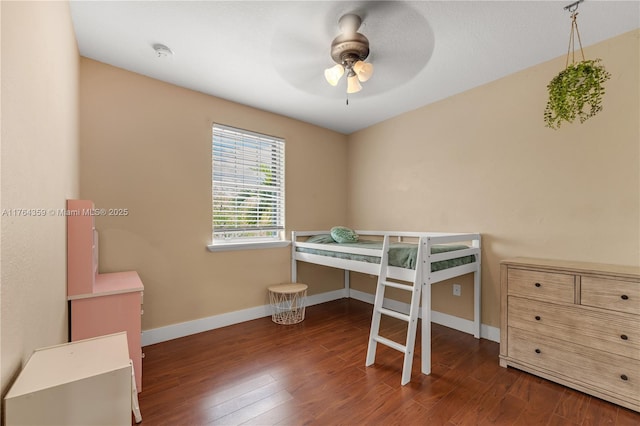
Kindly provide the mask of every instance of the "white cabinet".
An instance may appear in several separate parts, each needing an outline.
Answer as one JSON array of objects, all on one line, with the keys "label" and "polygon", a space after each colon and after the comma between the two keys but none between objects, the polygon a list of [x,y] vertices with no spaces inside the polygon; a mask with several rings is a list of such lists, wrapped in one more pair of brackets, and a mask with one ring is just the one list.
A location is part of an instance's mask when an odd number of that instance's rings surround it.
[{"label": "white cabinet", "polygon": [[32,355],[5,397],[5,418],[7,426],[26,425],[77,425],[81,426],[102,425],[114,426],[131,424],[132,373],[129,358],[126,332],[114,334],[36,350]]}]

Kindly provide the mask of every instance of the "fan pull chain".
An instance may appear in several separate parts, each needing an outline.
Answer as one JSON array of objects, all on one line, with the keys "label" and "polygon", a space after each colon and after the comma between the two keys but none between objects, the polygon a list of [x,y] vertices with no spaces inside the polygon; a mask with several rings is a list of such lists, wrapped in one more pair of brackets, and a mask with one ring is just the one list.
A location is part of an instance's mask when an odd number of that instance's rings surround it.
[{"label": "fan pull chain", "polygon": [[[349,106],[349,93],[347,89],[346,94],[346,106]],[[347,88],[348,86],[348,81],[347,83]]]}]

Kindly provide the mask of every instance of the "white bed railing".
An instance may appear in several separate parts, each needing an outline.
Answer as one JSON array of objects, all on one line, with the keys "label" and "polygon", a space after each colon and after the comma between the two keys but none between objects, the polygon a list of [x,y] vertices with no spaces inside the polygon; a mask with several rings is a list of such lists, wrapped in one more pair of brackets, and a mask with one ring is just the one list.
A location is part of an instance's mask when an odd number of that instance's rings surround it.
[{"label": "white bed railing", "polygon": [[[361,236],[370,236],[383,237],[387,235],[401,239],[412,238],[425,245],[423,252],[424,262],[428,264],[474,255],[475,261],[467,264],[438,271],[431,272],[431,268],[424,268],[425,282],[433,284],[451,278],[476,271],[480,262],[481,251],[480,246],[481,239],[480,234],[474,233],[406,232],[374,231],[367,231],[357,230],[356,233]],[[298,248],[303,248],[369,256],[380,258],[382,249],[375,249],[323,244],[319,243],[307,243],[303,241],[298,241],[298,237],[306,237],[317,235],[330,234],[330,231],[292,231],[292,282],[296,282],[297,276],[296,260],[368,274],[378,275],[380,264],[361,261],[344,259],[318,254],[306,253],[297,251]],[[431,254],[431,248],[435,245],[458,243],[466,242],[472,246],[467,249]],[[390,278],[413,282],[413,273],[405,268],[388,266],[388,274]]]},{"label": "white bed railing", "polygon": [[[481,276],[481,235],[477,233],[410,232],[355,230],[360,236],[385,238],[383,236],[395,237],[399,241],[411,240],[423,245],[422,255],[423,259],[417,260],[423,262],[421,282],[423,286],[422,295],[422,372],[430,375],[431,357],[430,345],[431,337],[431,285],[449,279],[471,273],[474,275],[474,329],[473,333],[476,338],[480,338]],[[327,230],[322,231],[292,231],[292,282],[297,282],[297,260],[341,269],[345,270],[344,279],[344,288],[349,295],[349,271],[353,271],[377,276],[380,272],[381,264],[362,261],[345,259],[318,254],[299,252],[297,248],[305,248],[378,257],[382,258],[382,249],[359,248],[304,242],[297,238],[331,233]],[[387,265],[387,276],[392,279],[413,282],[415,274],[414,270]],[[469,263],[431,272],[431,263],[454,259],[474,255],[474,260]],[[455,243],[466,243],[470,248],[434,254],[431,253],[433,245],[445,245]]]}]

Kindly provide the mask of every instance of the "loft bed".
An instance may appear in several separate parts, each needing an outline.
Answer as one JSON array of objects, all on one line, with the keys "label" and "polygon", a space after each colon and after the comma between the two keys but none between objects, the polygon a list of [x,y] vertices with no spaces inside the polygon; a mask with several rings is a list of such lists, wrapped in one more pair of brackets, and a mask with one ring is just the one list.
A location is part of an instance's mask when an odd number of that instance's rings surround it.
[{"label": "loft bed", "polygon": [[[344,269],[345,294],[349,297],[349,271],[358,272],[377,276],[382,274],[391,279],[409,282],[420,282],[422,286],[421,297],[422,336],[421,369],[423,374],[430,374],[431,368],[431,285],[452,278],[471,273],[474,275],[474,310],[473,333],[476,338],[480,338],[481,252],[481,235],[476,233],[391,232],[383,231],[368,231],[356,230],[360,241],[353,243],[337,243],[331,239],[331,231],[292,231],[292,283],[297,281],[297,261]],[[388,258],[387,270],[382,269],[379,261],[384,258]],[[384,250],[389,254],[383,257]],[[419,252],[422,259],[417,258]]]}]

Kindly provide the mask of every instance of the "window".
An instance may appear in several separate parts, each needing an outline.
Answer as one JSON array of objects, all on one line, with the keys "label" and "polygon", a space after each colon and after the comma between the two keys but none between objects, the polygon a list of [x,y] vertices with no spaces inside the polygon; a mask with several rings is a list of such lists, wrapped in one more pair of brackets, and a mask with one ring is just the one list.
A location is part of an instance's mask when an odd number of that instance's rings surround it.
[{"label": "window", "polygon": [[217,124],[213,124],[212,158],[212,215],[213,243],[234,243],[284,240],[284,140],[282,139]]}]

